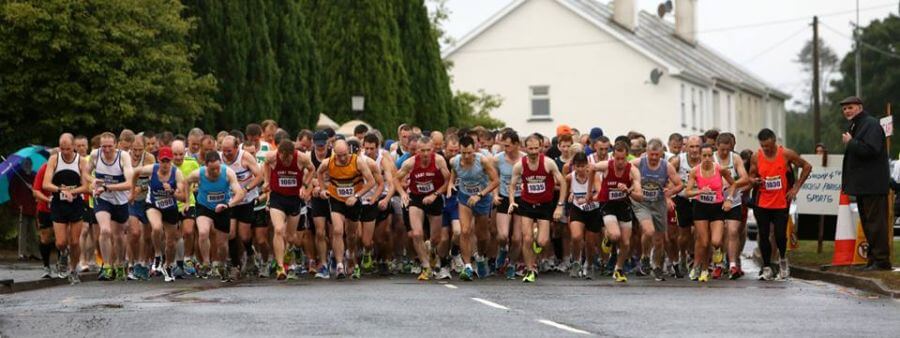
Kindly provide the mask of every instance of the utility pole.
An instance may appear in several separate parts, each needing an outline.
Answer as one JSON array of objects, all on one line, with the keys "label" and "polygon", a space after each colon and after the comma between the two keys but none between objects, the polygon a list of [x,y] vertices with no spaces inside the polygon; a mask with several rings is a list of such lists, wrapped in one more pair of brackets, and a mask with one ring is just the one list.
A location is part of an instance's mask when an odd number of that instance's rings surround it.
[{"label": "utility pole", "polygon": [[856,21],[854,27],[854,35],[853,33],[856,48],[855,53],[855,94],[858,98],[862,96],[861,91],[861,49],[859,29],[860,20],[859,19],[859,0],[857,0],[856,3],[857,10],[856,13]]},{"label": "utility pole", "polygon": [[812,67],[813,75],[812,91],[813,95],[814,135],[814,143],[817,144],[821,142],[820,100],[819,78],[820,74],[819,67],[819,50],[818,21],[818,17],[814,15],[813,22],[813,34],[812,59],[813,63]]}]

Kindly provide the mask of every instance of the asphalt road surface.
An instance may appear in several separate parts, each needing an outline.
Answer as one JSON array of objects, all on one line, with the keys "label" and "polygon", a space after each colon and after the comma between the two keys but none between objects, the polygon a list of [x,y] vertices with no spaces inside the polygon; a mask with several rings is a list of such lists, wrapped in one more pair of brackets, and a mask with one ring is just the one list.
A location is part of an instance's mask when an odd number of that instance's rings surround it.
[{"label": "asphalt road surface", "polygon": [[594,281],[576,280],[560,275],[542,275],[534,285],[497,279],[468,282],[416,282],[414,276],[374,277],[356,281],[324,281],[305,279],[285,283],[271,280],[254,280],[231,284],[208,280],[192,280],[166,284],[160,282],[93,282],[0,296],[0,337],[84,336],[179,337],[192,336],[424,336],[648,336],[896,336],[900,330],[900,301],[878,297],[829,284],[795,279],[787,282],[759,282],[747,276],[740,281],[716,280],[704,285],[684,280],[655,281],[644,278],[630,278],[628,284],[615,284],[609,277]]}]

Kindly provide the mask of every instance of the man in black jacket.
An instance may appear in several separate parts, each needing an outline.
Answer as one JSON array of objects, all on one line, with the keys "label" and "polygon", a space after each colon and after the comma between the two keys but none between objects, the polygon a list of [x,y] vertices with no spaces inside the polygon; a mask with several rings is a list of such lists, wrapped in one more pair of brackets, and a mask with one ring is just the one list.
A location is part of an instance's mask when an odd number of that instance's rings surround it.
[{"label": "man in black jacket", "polygon": [[851,96],[840,102],[844,117],[850,122],[848,131],[842,135],[842,140],[845,145],[842,182],[844,193],[856,196],[861,221],[868,243],[868,263],[865,270],[890,270],[888,229],[887,218],[887,195],[890,183],[888,155],[886,149],[885,133],[878,120],[864,111],[862,99]]}]

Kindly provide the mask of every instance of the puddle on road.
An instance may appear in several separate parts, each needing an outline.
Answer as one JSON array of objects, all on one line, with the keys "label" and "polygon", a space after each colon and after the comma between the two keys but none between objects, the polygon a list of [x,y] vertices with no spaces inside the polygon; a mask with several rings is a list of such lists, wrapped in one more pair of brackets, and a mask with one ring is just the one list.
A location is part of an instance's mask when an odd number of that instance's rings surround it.
[{"label": "puddle on road", "polygon": [[84,310],[92,310],[113,309],[120,309],[124,308],[124,304],[105,303],[101,303],[103,304],[96,304],[88,306],[84,306],[79,309]]}]

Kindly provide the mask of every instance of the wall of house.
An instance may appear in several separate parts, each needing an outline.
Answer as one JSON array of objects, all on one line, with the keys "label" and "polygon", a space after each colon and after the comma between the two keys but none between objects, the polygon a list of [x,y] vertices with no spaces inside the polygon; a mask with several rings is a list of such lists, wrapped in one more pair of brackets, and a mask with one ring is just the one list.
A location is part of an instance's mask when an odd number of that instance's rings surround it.
[{"label": "wall of house", "polygon": [[[662,67],[553,0],[532,0],[525,3],[449,57],[452,64],[453,89],[471,91],[483,89],[489,93],[502,95],[504,104],[492,114],[522,133],[539,132],[552,135],[557,125],[565,123],[586,133],[592,127],[602,127],[607,135],[619,135],[631,130],[639,130],[649,137],[665,138],[672,132],[686,132],[691,129],[682,127],[680,119],[680,80],[664,74],[658,85],[650,84],[650,73],[655,68]],[[532,106],[530,90],[531,86],[549,86],[550,110],[549,120],[536,120],[531,117]]]}]

